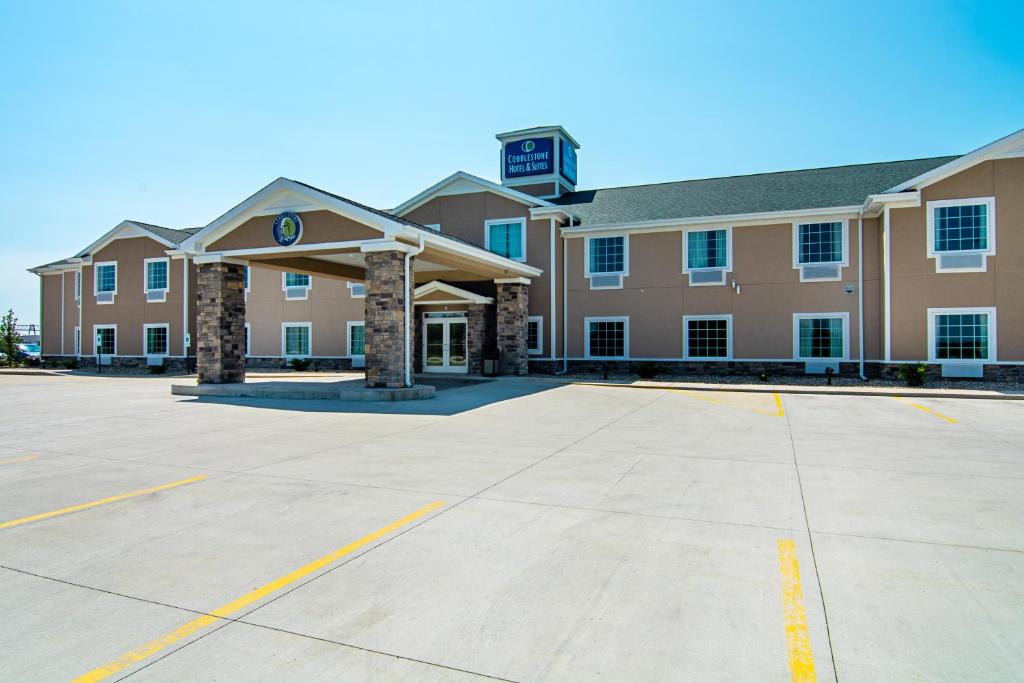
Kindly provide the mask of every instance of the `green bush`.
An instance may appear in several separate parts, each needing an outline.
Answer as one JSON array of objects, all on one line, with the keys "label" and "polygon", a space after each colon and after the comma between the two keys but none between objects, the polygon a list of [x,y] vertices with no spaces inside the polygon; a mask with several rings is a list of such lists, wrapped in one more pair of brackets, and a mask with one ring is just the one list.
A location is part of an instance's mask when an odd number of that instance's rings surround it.
[{"label": "green bush", "polygon": [[149,372],[152,374],[164,374],[167,369],[167,364],[165,359],[163,362],[158,365],[152,365],[148,366]]},{"label": "green bush", "polygon": [[919,387],[924,385],[926,380],[927,366],[923,363],[905,364],[900,366],[899,373],[901,379],[907,386],[914,387]]},{"label": "green bush", "polygon": [[758,373],[757,377],[759,381],[764,382],[768,382],[770,378],[769,377],[768,373],[764,371],[762,371]]},{"label": "green bush", "polygon": [[641,362],[633,364],[633,371],[642,379],[654,379],[658,373],[658,368],[656,364],[649,362]]},{"label": "green bush", "polygon": [[302,372],[307,370],[310,366],[311,362],[309,359],[301,358],[294,358],[289,361],[289,366],[294,370],[298,372]]},{"label": "green bush", "polygon": [[73,358],[62,359],[61,363],[62,367],[68,370],[76,370],[79,366],[79,362],[77,358]]}]

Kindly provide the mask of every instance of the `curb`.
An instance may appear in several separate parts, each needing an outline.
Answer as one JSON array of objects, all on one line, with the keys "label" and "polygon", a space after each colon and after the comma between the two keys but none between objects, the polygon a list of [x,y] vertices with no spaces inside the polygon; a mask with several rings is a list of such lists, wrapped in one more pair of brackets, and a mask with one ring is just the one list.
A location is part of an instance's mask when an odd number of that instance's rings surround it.
[{"label": "curb", "polygon": [[990,400],[1024,401],[1024,394],[985,394],[961,392],[955,393],[914,393],[902,391],[896,389],[860,391],[838,389],[834,390],[812,389],[741,387],[720,386],[716,387],[691,387],[671,385],[665,386],[576,381],[571,384],[586,386],[593,386],[632,389],[652,389],[659,390],[739,393],[753,393],[797,395],[889,397],[912,398],[940,398]]}]

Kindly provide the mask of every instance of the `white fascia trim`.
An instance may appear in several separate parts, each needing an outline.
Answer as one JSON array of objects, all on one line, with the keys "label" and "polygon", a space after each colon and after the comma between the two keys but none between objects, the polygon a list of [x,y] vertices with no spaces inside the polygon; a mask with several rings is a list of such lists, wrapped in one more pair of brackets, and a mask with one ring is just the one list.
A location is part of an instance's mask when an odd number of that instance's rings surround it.
[{"label": "white fascia trim", "polygon": [[862,205],[862,209],[866,217],[877,217],[886,206],[893,208],[915,208],[920,206],[921,198],[920,193],[915,190],[911,191],[889,194],[873,194],[868,196]]},{"label": "white fascia trim", "polygon": [[[826,312],[818,313],[793,313],[793,360],[801,362],[807,361],[812,362],[822,361],[845,362],[850,360],[850,312]],[[842,357],[836,358],[802,357],[800,353],[799,323],[800,319],[826,319],[829,318],[841,318],[843,322],[843,348]]]},{"label": "white fascia trim", "polygon": [[[630,359],[630,331],[629,316],[593,316],[584,318],[584,351],[586,360],[625,360]],[[592,356],[590,353],[590,322],[624,322],[623,331],[624,337],[623,352],[623,356]]]},{"label": "white fascia trim", "polygon": [[556,134],[560,134],[578,150],[580,147],[579,143],[559,124],[554,126],[542,126],[512,131],[496,134],[495,137],[498,141],[504,142],[510,140],[514,141],[519,138],[526,138],[549,133]]},{"label": "white fascia trim", "polygon": [[[442,292],[458,298],[460,303],[490,304],[494,302],[494,298],[479,295],[448,284],[440,281],[434,281],[415,288],[414,293],[414,298],[426,295],[435,292]],[[426,305],[442,302],[431,302],[420,302]]]},{"label": "white fascia trim", "polygon": [[527,259],[527,220],[522,217],[509,217],[511,218],[488,219],[484,221],[484,247],[486,251],[492,253],[490,246],[490,229],[492,225],[506,225],[516,223],[520,225],[520,238],[522,258],[518,259],[506,257],[502,257],[515,262],[524,263]]},{"label": "white fascia trim", "polygon": [[[251,256],[275,254],[292,254],[315,251],[342,249],[356,249],[368,241],[366,240],[350,240],[350,241],[304,244],[295,245],[290,247],[264,247],[216,251],[225,256]],[[369,240],[374,242],[378,240]]]},{"label": "white fascia trim", "polygon": [[193,262],[198,265],[214,263],[226,263],[243,266],[248,266],[249,262],[247,260],[230,257],[218,252],[219,253],[197,254],[193,257]]},{"label": "white fascia trim", "polygon": [[[849,221],[845,219],[838,221],[822,221],[826,222],[840,222],[842,226],[841,242],[843,251],[843,260],[831,262],[819,262],[799,263],[799,226],[811,224],[812,221],[793,222],[792,227],[792,254],[793,268],[800,271],[800,282],[818,282],[841,281],[843,277],[843,269],[849,266],[850,249],[849,230]],[[803,267],[835,265],[839,267],[838,277],[833,278],[804,278]]]},{"label": "white fascia trim", "polygon": [[151,232],[131,221],[125,220],[120,223],[84,249],[77,253],[75,257],[81,257],[93,254],[115,240],[123,238],[147,237],[171,249],[177,249],[177,245]]},{"label": "white fascia trim", "polygon": [[[683,323],[683,343],[682,352],[684,360],[695,361],[729,361],[733,360],[733,314],[710,314],[708,315],[685,315],[682,317]],[[724,320],[727,324],[726,328],[727,340],[727,357],[707,357],[689,356],[688,352],[689,344],[689,333],[688,322],[698,320]]]},{"label": "white fascia trim", "polygon": [[550,207],[530,208],[530,217],[534,220],[551,217],[560,218],[567,220],[572,220],[576,217],[560,206],[554,206]]},{"label": "white fascia trim", "polygon": [[415,230],[411,228],[402,236],[418,240],[422,238],[424,244],[442,251],[453,254],[473,258],[501,268],[510,273],[515,273],[529,277],[538,277],[543,274],[543,270],[530,266],[525,263],[504,257],[476,246],[455,241],[431,231]]},{"label": "white fascia trim", "polygon": [[562,228],[561,235],[568,238],[585,236],[589,234],[610,231],[651,232],[678,231],[687,226],[706,226],[713,227],[728,224],[732,226],[774,225],[807,218],[815,218],[839,220],[856,217],[861,208],[860,204],[852,206],[832,207],[794,211],[786,211],[710,216],[625,223],[588,225],[571,228]]},{"label": "white fascia trim", "polygon": [[[996,334],[997,328],[996,323],[997,307],[971,307],[967,308],[927,308],[928,342],[928,363],[940,363],[965,364],[994,363],[997,359],[997,339]],[[935,318],[939,315],[956,315],[959,314],[988,314],[988,357],[984,359],[937,359],[936,350]]]},{"label": "white fascia trim", "polygon": [[509,188],[477,176],[461,171],[457,171],[389,211],[389,213],[402,216],[438,196],[445,196],[443,189],[454,182],[461,180],[469,182],[480,186],[483,191],[490,191],[531,207],[542,206],[549,207],[554,205],[550,202]]},{"label": "white fascia trim", "polygon": [[[974,198],[935,200],[926,202],[926,221],[927,257],[935,260],[935,273],[980,272],[987,272],[988,256],[996,255],[996,215],[995,196]],[[951,206],[977,205],[982,204],[987,205],[987,215],[986,234],[988,246],[985,250],[971,250],[936,252],[934,247],[935,239],[935,209]],[[940,268],[939,255],[950,255],[965,254],[977,254],[985,256],[981,268]]]},{"label": "white fascia trim", "polygon": [[970,167],[987,160],[999,157],[1015,147],[1024,144],[1024,129],[1021,129],[927,172],[890,188],[886,193],[902,192],[910,188],[921,189],[940,181]]},{"label": "white fascia trim", "polygon": [[[144,259],[144,267],[143,276],[144,292],[148,293],[152,291],[161,291],[166,293],[170,291],[170,257],[156,257],[154,258],[148,258]],[[156,262],[164,262],[167,266],[167,270],[166,274],[167,278],[167,286],[162,288],[156,288],[150,289],[148,286],[148,264]]]},{"label": "white fascia trim", "polygon": [[359,245],[360,252],[365,253],[370,253],[394,251],[405,253],[412,253],[417,252],[418,248],[416,246],[407,244],[391,239],[382,239],[380,240],[369,240],[360,242]]},{"label": "white fascia trim", "polygon": [[[169,356],[170,337],[169,330],[169,323],[145,323],[143,326],[142,347],[144,352],[142,356],[149,357],[165,357]],[[166,331],[165,340],[166,348],[165,353],[159,354],[146,352],[147,336],[147,331],[150,329],[157,329],[163,327]]]},{"label": "white fascia trim", "polygon": [[528,278],[522,277],[512,277],[510,278],[499,278],[493,280],[495,284],[519,284],[530,285],[532,281]]},{"label": "white fascia trim", "polygon": [[[312,335],[313,326],[311,322],[281,322],[281,357],[289,359],[294,358],[307,358],[312,356],[313,333]],[[304,327],[308,329],[309,353],[305,354],[291,355],[286,354],[286,329],[290,327]]]},{"label": "white fascia trim", "polygon": [[[682,232],[682,273],[688,275],[694,272],[722,271],[726,274],[731,273],[733,268],[733,231],[732,226],[712,226],[714,227],[685,228]],[[688,234],[692,232],[706,232],[714,230],[725,230],[727,234],[726,245],[727,255],[725,268],[689,268],[688,263]],[[688,277],[688,286],[728,286],[728,278],[724,278],[722,283],[695,283]]]},{"label": "white fascia trim", "polygon": [[309,201],[312,207],[303,210],[328,210],[368,226],[382,231],[387,238],[406,227],[403,223],[385,217],[286,178],[281,177],[266,186],[212,222],[180,245],[180,249],[193,253],[204,250],[205,246],[257,215],[263,215],[259,210],[263,205],[267,204],[279,195],[286,192],[297,194]]}]

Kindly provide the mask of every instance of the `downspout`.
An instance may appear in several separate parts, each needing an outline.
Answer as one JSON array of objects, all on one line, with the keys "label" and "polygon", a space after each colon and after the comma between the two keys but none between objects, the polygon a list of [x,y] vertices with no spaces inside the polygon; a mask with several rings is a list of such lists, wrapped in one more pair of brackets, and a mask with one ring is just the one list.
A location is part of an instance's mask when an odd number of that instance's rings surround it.
[{"label": "downspout", "polygon": [[890,253],[891,241],[890,232],[891,228],[890,215],[890,206],[886,204],[883,211],[883,264],[884,310],[884,359],[887,364],[891,362],[891,272],[890,267],[891,257]]},{"label": "downspout", "polygon": [[[66,271],[61,271],[62,288],[60,300],[61,308],[61,324],[60,328],[61,342],[61,356],[65,356],[65,335],[66,331],[65,326],[66,289],[66,284],[65,279]],[[42,340],[42,335],[40,334],[40,343]],[[40,350],[42,347],[41,342],[40,344]],[[41,323],[40,325],[40,331],[41,333]]]},{"label": "downspout", "polygon": [[82,354],[82,302],[84,297],[83,270],[81,265],[79,265],[77,288],[78,292],[77,306],[78,308],[78,325],[79,329],[78,342],[76,357],[80,359]]},{"label": "downspout", "polygon": [[863,292],[864,280],[864,273],[863,228],[863,219],[864,209],[862,205],[858,213],[858,285],[857,289],[858,295],[858,338],[859,360],[859,375],[861,380],[866,380],[865,370],[864,329],[864,296]]},{"label": "downspout", "polygon": [[[562,369],[555,375],[562,375],[568,373],[568,298],[567,294],[568,278],[568,254],[566,237],[562,236],[563,264],[562,270],[563,284],[562,292],[563,296],[563,322],[562,326],[563,334],[563,343],[562,347],[563,365]],[[569,221],[570,228],[572,224],[572,217]]]},{"label": "downspout", "polygon": [[550,334],[549,355],[552,361],[556,360],[557,330],[557,274],[556,265],[557,261],[556,256],[556,218],[553,216],[549,218],[550,224],[550,266],[549,271],[550,293]]},{"label": "downspout", "polygon": [[419,247],[415,252],[411,250],[406,250],[404,258],[404,285],[406,289],[404,299],[405,327],[405,345],[404,349],[405,353],[405,387],[412,387],[411,354],[411,333],[412,323],[410,319],[411,303],[411,299],[414,289],[411,285],[410,280],[410,264],[411,258],[418,255],[425,250],[424,239],[421,234],[419,238]]},{"label": "downspout", "polygon": [[189,335],[188,317],[189,303],[189,281],[188,254],[183,254],[183,318],[182,355],[184,357],[187,371],[189,351],[186,341]]}]

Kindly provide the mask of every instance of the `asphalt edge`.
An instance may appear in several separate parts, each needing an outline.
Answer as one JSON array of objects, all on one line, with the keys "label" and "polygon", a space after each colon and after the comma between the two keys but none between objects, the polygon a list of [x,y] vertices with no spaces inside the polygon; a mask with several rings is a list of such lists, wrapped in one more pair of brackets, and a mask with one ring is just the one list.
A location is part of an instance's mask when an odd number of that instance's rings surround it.
[{"label": "asphalt edge", "polygon": [[984,394],[969,392],[946,393],[928,392],[909,392],[897,390],[877,390],[859,391],[840,389],[798,389],[783,387],[766,388],[721,386],[717,387],[695,386],[691,387],[672,385],[661,386],[646,384],[632,384],[574,381],[574,385],[638,389],[739,393],[753,393],[797,395],[855,396],[917,398],[948,398],[963,399],[1024,401],[1024,394]]}]

